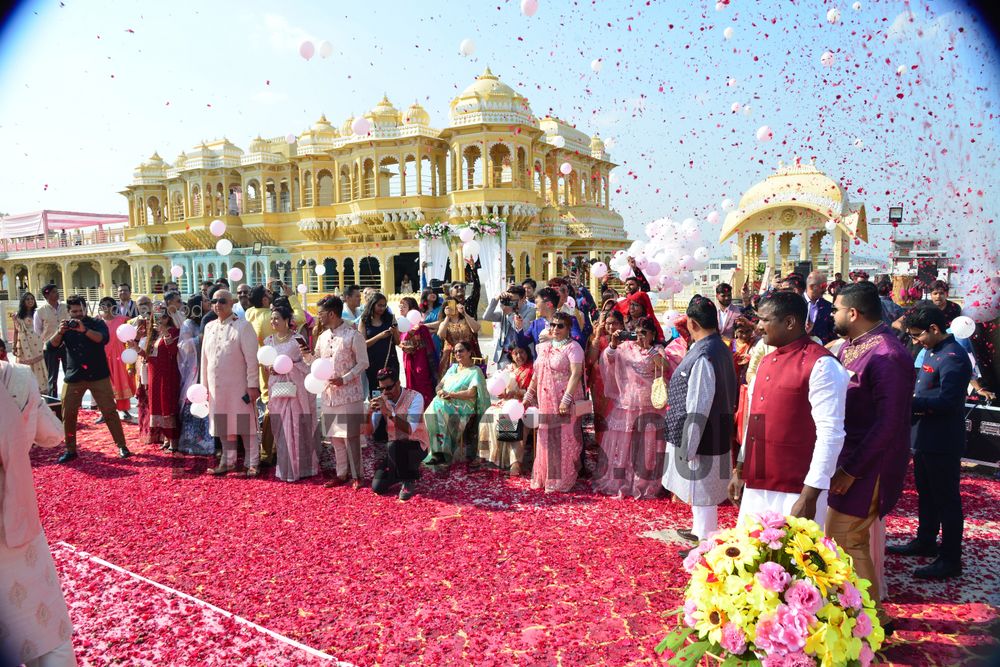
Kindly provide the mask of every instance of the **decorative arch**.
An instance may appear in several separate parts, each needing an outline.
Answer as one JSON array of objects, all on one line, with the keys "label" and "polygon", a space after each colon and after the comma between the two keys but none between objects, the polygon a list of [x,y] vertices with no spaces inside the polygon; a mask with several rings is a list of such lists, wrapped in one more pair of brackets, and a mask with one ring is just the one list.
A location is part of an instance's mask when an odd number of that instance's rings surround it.
[{"label": "decorative arch", "polygon": [[319,291],[328,293],[333,291],[333,289],[339,286],[339,273],[336,259],[327,257],[322,261],[326,271],[325,275],[321,277],[320,282]]},{"label": "decorative arch", "polygon": [[371,158],[364,160],[362,167],[362,198],[370,198],[375,196],[375,173],[374,162]]},{"label": "decorative arch", "polygon": [[514,187],[522,188],[527,183],[530,181],[530,174],[527,167],[527,159],[524,147],[517,147],[517,160],[514,184]]},{"label": "decorative arch", "polygon": [[150,287],[149,291],[155,293],[162,293],[165,280],[165,272],[163,267],[159,265],[154,265],[150,272]]},{"label": "decorative arch", "polygon": [[162,223],[163,221],[161,207],[159,199],[154,196],[150,196],[146,202],[148,213],[147,221],[156,224]]},{"label": "decorative arch", "polygon": [[462,152],[462,161],[463,189],[472,189],[478,187],[482,187],[483,182],[482,154],[479,145],[468,145]]},{"label": "decorative arch", "polygon": [[309,169],[303,172],[302,178],[304,184],[303,193],[303,206],[312,208],[314,199],[313,196],[313,182],[312,173]]},{"label": "decorative arch", "polygon": [[246,202],[245,211],[248,213],[261,213],[261,190],[259,181],[255,179],[251,179],[246,186]]},{"label": "decorative arch", "polygon": [[216,184],[215,192],[213,197],[214,203],[214,211],[213,215],[219,215],[217,216],[225,215],[227,208],[227,200],[223,184],[221,182]]},{"label": "decorative arch", "polygon": [[331,206],[334,202],[334,181],[332,173],[327,169],[322,169],[317,174],[317,205],[322,206]]},{"label": "decorative arch", "polygon": [[340,185],[339,196],[341,202],[349,202],[352,198],[352,185],[351,170],[349,166],[346,165],[340,168]]},{"label": "decorative arch", "polygon": [[354,260],[349,257],[344,259],[343,264],[344,282],[345,288],[353,284],[357,284],[355,273]]},{"label": "decorative arch", "polygon": [[489,179],[489,183],[491,187],[496,187],[511,186],[513,177],[512,159],[510,147],[503,143],[496,143],[491,146],[489,150],[490,168],[491,173]]},{"label": "decorative arch", "polygon": [[417,195],[419,190],[417,176],[417,165],[416,156],[412,154],[405,155],[402,172],[402,196],[413,196]]},{"label": "decorative arch", "polygon": [[268,178],[265,182],[264,193],[265,198],[264,205],[265,206],[264,211],[268,213],[272,213],[277,211],[277,196],[275,182],[272,178]]},{"label": "decorative arch", "polygon": [[399,159],[395,156],[387,156],[380,159],[378,171],[378,184],[376,196],[382,196],[397,197],[401,196],[402,190],[402,180]]},{"label": "decorative arch", "polygon": [[381,287],[381,277],[380,264],[378,258],[367,256],[361,258],[358,264],[358,277],[357,284],[363,288],[370,287],[378,289]]},{"label": "decorative arch", "polygon": [[201,191],[199,185],[196,184],[191,187],[191,213],[192,217],[197,217],[201,215]]},{"label": "decorative arch", "polygon": [[359,166],[356,162],[353,166],[353,170],[351,182],[351,200],[360,198],[361,186],[361,179]]},{"label": "decorative arch", "polygon": [[421,175],[420,189],[419,193],[425,195],[437,196],[437,172],[436,165],[432,160],[431,156],[425,154],[421,159]]},{"label": "decorative arch", "polygon": [[291,212],[291,192],[287,178],[283,178],[280,182],[279,186],[278,199],[279,206],[278,211],[284,213]]}]

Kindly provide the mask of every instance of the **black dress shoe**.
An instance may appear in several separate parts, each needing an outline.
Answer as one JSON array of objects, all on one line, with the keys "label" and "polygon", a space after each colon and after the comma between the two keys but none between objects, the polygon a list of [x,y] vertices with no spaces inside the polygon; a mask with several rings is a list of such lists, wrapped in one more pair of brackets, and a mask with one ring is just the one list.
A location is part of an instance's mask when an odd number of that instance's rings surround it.
[{"label": "black dress shoe", "polygon": [[932,543],[928,544],[915,539],[903,545],[887,545],[886,552],[891,554],[905,556],[915,556],[932,557],[938,555],[937,545]]},{"label": "black dress shoe", "polygon": [[692,550],[693,552],[693,547],[691,548],[683,549],[678,552],[678,556],[683,560],[684,559],[689,555]]},{"label": "black dress shoe", "polygon": [[699,540],[698,536],[689,530],[685,529],[676,529],[676,534],[684,540],[697,543]]},{"label": "black dress shoe", "polygon": [[58,458],[57,462],[61,464],[70,462],[78,458],[78,453],[74,450],[67,450]]},{"label": "black dress shoe", "polygon": [[924,579],[947,579],[961,576],[962,572],[961,564],[951,561],[947,561],[941,558],[937,558],[932,564],[916,569],[913,574],[914,577]]},{"label": "black dress shoe", "polygon": [[124,447],[120,447],[118,457],[124,459],[132,456],[132,452],[128,448]]}]

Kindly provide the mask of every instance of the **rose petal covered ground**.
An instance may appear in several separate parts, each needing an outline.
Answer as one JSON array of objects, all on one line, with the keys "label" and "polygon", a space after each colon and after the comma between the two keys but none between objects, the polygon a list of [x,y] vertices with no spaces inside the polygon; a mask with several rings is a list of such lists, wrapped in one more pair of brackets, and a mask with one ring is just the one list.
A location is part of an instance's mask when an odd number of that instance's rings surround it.
[{"label": "rose petal covered ground", "polygon": [[[54,463],[59,452],[35,451],[33,459],[43,521],[57,561],[76,629],[75,644],[83,664],[106,664],[110,656],[153,664],[169,649],[173,664],[305,664],[309,657],[265,635],[147,585],[84,563],[82,554],[56,544],[61,541],[166,586],[188,594],[342,660],[357,665],[591,665],[660,664],[652,649],[667,631],[667,612],[679,606],[685,579],[671,530],[689,525],[689,510],[669,501],[616,500],[592,494],[584,482],[571,495],[531,492],[526,479],[509,480],[488,472],[424,475],[415,498],[405,503],[364,490],[324,489],[319,478],[290,485],[269,479],[211,478],[203,473],[209,460],[170,455],[136,443],[135,427],[125,425],[136,456],[119,461],[106,430],[92,424],[93,414],[81,413],[80,459],[67,467]],[[1000,510],[1000,485],[990,477],[969,474],[962,480],[966,509],[966,574],[959,580],[937,584],[917,583],[908,573],[919,562],[890,558],[891,612],[899,618],[897,635],[883,655],[887,662],[915,665],[962,663],[993,648],[989,629],[997,623],[1000,595],[1000,546],[996,540]],[[910,535],[917,500],[911,486],[889,528],[890,541]],[[732,507],[720,511],[724,526],[736,519]]]}]

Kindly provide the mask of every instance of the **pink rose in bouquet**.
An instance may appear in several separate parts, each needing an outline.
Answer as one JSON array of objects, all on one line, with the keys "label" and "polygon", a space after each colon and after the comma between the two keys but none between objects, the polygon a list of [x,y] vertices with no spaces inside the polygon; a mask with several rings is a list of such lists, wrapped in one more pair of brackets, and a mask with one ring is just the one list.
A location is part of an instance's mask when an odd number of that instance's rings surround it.
[{"label": "pink rose in bouquet", "polygon": [[802,611],[809,615],[814,615],[824,606],[824,600],[819,590],[812,584],[803,580],[798,580],[791,585],[785,593],[784,598],[787,605],[794,608]]},{"label": "pink rose in bouquet", "polygon": [[720,643],[722,648],[734,655],[741,655],[747,650],[746,636],[741,627],[733,623],[727,623],[723,628]]},{"label": "pink rose in bouquet", "polygon": [[788,573],[780,564],[773,562],[762,563],[756,576],[757,581],[761,586],[770,591],[779,593],[785,590],[791,579],[791,577]]},{"label": "pink rose in bouquet", "polygon": [[760,618],[756,627],[755,643],[757,648],[764,651],[768,654],[786,655],[800,651],[805,645],[810,623],[813,619],[811,615],[798,608],[783,604],[778,606],[774,613],[765,615]]},{"label": "pink rose in bouquet", "polygon": [[841,605],[847,608],[860,609],[862,606],[862,599],[860,591],[849,582],[844,582],[842,592],[838,594],[838,599]]},{"label": "pink rose in bouquet", "polygon": [[852,633],[854,637],[864,638],[869,636],[873,630],[871,618],[868,614],[861,612],[857,617],[855,626]]}]

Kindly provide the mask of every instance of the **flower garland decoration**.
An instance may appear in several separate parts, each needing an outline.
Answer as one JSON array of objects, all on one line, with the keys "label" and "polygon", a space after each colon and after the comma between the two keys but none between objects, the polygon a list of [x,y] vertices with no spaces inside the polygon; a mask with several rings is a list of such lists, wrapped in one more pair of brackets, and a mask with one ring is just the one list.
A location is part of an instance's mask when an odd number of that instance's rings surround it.
[{"label": "flower garland decoration", "polygon": [[506,219],[502,217],[493,215],[495,216],[484,217],[469,222],[467,227],[473,231],[476,237],[491,236],[497,236],[501,234],[502,229],[507,223]]},{"label": "flower garland decoration", "polygon": [[450,234],[451,230],[449,224],[438,221],[416,226],[416,235],[419,240],[446,240]]},{"label": "flower garland decoration", "polygon": [[858,578],[847,555],[814,521],[767,512],[749,516],[741,526],[720,531],[691,551],[682,565],[690,575],[682,609],[677,609],[677,627],[656,648],[657,653],[672,651],[671,665],[692,665],[705,658],[713,658],[726,667],[740,665],[775,667],[870,665],[885,637],[868,590],[870,581]]}]

